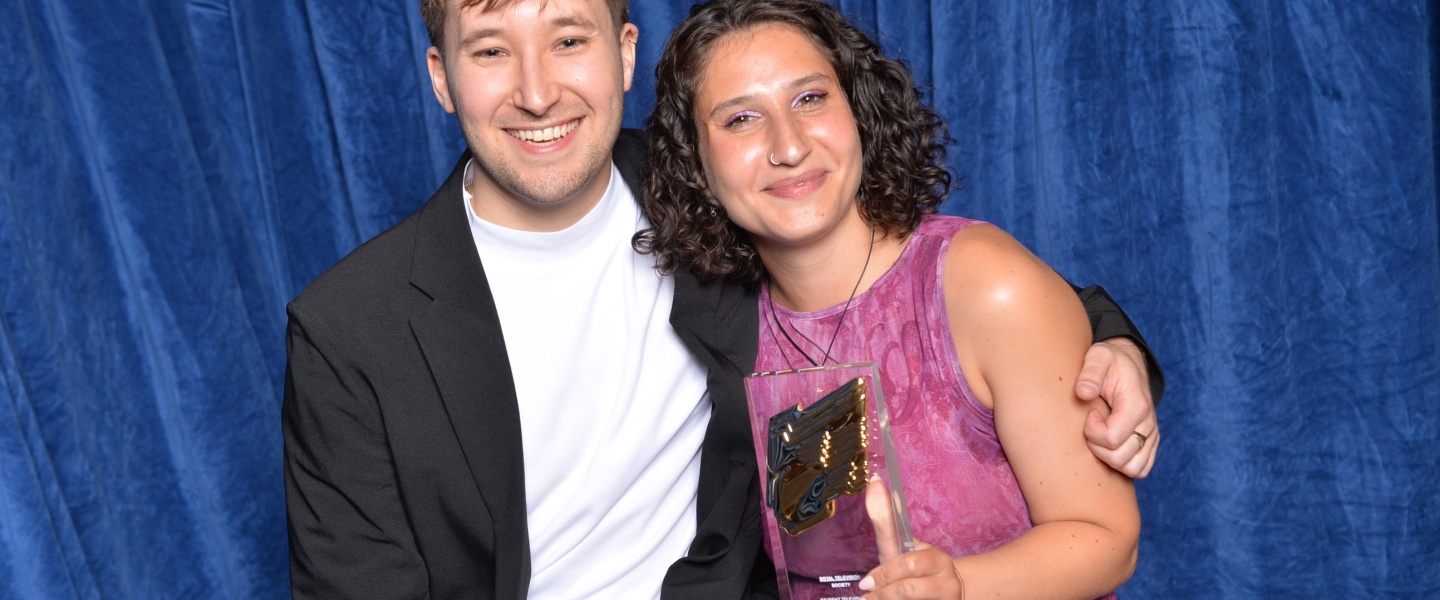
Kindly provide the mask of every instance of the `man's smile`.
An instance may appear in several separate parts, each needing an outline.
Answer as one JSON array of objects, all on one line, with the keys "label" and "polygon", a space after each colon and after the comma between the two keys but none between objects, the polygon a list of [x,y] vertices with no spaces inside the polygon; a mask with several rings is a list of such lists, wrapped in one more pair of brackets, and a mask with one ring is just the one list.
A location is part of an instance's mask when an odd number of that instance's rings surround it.
[{"label": "man's smile", "polygon": [[578,126],[580,119],[576,119],[559,125],[536,129],[505,129],[506,133],[515,138],[523,141],[540,144],[550,143],[562,138],[569,134]]}]

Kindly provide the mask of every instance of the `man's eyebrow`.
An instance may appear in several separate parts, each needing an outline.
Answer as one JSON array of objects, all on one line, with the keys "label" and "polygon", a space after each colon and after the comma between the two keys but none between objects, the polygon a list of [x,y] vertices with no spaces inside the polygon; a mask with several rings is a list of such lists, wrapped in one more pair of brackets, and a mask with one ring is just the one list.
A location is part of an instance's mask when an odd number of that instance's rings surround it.
[{"label": "man's eyebrow", "polygon": [[[717,105],[710,113],[710,118],[714,119],[721,113],[726,111],[735,106],[747,103],[755,99],[755,95],[744,95],[727,100]],[[820,72],[816,72],[811,74],[797,79],[788,84],[787,89],[792,90],[810,85],[817,82],[832,80],[829,76]]]},{"label": "man's eyebrow", "polygon": [[551,28],[574,27],[592,29],[597,29],[598,25],[586,16],[571,14],[557,17],[551,21]]},{"label": "man's eyebrow", "polygon": [[498,28],[488,28],[474,31],[466,35],[460,42],[459,47],[463,48],[484,39],[499,36],[503,31]]},{"label": "man's eyebrow", "polygon": [[[557,29],[571,27],[585,29],[598,29],[594,21],[582,15],[575,15],[571,14],[556,17],[550,21],[550,28]],[[485,39],[501,35],[504,30],[500,28],[487,28],[474,31],[464,36],[460,44],[462,48]]]}]

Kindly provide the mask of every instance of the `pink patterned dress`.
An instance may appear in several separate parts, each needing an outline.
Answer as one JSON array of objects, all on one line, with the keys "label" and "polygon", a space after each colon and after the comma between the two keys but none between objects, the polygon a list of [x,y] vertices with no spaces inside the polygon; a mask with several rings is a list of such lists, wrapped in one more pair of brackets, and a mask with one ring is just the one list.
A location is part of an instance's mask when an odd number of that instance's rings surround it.
[{"label": "pink patterned dress", "polygon": [[[1019,537],[1032,527],[1027,505],[997,437],[993,413],[976,399],[958,363],[944,297],[944,260],[952,237],[961,229],[981,222],[957,217],[926,216],[895,263],[873,286],[852,300],[829,355],[834,363],[871,362],[878,363],[914,536],[956,556],[984,553]],[[810,357],[820,361],[841,317],[845,303],[810,312],[796,312],[771,303],[767,288],[761,288],[760,327],[756,372],[811,366],[776,327],[778,322]]]}]

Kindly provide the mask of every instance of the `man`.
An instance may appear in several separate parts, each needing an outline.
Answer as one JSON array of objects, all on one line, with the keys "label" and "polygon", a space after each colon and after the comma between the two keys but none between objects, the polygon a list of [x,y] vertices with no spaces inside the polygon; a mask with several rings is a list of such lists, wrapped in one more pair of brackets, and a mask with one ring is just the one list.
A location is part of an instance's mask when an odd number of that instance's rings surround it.
[{"label": "man", "polygon": [[[754,365],[758,312],[754,292],[719,284],[703,285],[687,274],[662,279],[628,241],[645,224],[634,199],[644,161],[643,139],[620,130],[624,92],[630,87],[638,31],[627,19],[625,0],[484,0],[471,4],[421,0],[433,45],[426,54],[436,98],[458,118],[470,149],[425,207],[353,252],[312,284],[291,304],[284,426],[293,593],[299,598],[740,598],[775,585],[760,546],[758,481],[740,382]],[[1146,393],[1140,350],[1128,341],[1094,347],[1081,384],[1121,405],[1111,420],[1086,424],[1097,454],[1109,463],[1142,475],[1152,458],[1157,431]],[[1135,335],[1128,322],[1099,291],[1099,328]]]}]

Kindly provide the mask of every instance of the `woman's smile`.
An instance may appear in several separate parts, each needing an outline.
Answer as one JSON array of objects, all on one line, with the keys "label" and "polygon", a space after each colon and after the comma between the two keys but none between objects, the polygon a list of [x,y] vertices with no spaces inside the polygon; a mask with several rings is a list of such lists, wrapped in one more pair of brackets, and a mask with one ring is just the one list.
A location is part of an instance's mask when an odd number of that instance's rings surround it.
[{"label": "woman's smile", "polygon": [[790,177],[779,180],[766,187],[761,191],[773,196],[789,199],[806,197],[824,185],[829,172],[822,169],[814,169],[794,177]]}]

